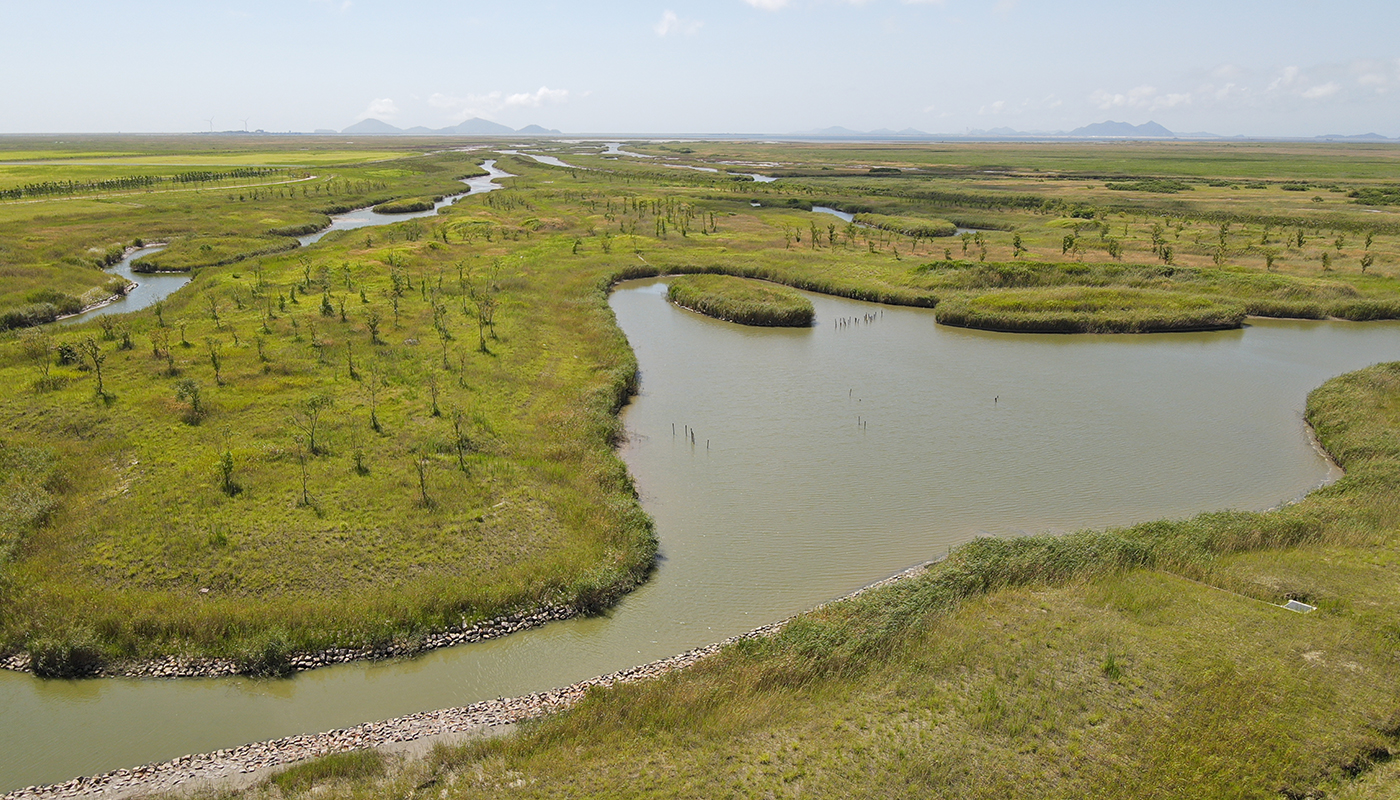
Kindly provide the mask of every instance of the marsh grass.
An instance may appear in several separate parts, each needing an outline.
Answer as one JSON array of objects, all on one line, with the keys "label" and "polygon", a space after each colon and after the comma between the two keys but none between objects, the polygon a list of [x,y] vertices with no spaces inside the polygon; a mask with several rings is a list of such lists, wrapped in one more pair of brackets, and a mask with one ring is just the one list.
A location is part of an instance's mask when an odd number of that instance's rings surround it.
[{"label": "marsh grass", "polygon": [[386,757],[374,749],[361,749],[332,754],[286,768],[269,778],[267,784],[274,786],[284,795],[295,795],[305,793],[315,788],[329,788],[327,784],[351,781],[365,781],[384,775]]},{"label": "marsh grass", "polygon": [[403,198],[377,204],[372,207],[375,212],[387,214],[394,214],[430,211],[434,208],[437,198]]},{"label": "marsh grass", "polygon": [[[895,164],[901,175],[743,184],[718,175],[581,157],[590,171],[547,168],[525,159],[506,159],[510,187],[405,224],[332,235],[305,250],[205,268],[162,309],[115,317],[112,334],[90,323],[55,333],[55,344],[71,350],[90,335],[102,346],[107,399],[94,400],[95,372],[70,359],[44,379],[13,333],[0,338],[0,419],[12,447],[50,449],[68,483],[51,489],[52,510],[37,524],[19,526],[0,571],[0,650],[59,653],[92,645],[106,661],[177,653],[234,657],[248,672],[279,673],[296,652],[333,646],[393,644],[410,653],[425,633],[504,612],[558,603],[596,612],[647,576],[657,545],[614,446],[622,434],[616,414],[636,384],[636,364],[606,302],[616,280],[665,274],[726,274],[863,300],[925,306],[1017,291],[1121,299],[1118,305],[1236,303],[1255,313],[1388,315],[1399,292],[1387,265],[1394,243],[1383,230],[1373,244],[1349,232],[1340,248],[1306,230],[1345,261],[1370,246],[1380,259],[1369,273],[1316,271],[1298,250],[1274,274],[1247,266],[1148,265],[1147,239],[1158,225],[1185,260],[1190,239],[1216,233],[1198,219],[1156,217],[1165,198],[1139,212],[1101,214],[1090,190],[1016,174],[932,169],[923,151],[904,151],[923,165]],[[472,169],[464,154],[434,154],[375,164],[334,164],[305,186],[144,196],[138,205],[89,198],[0,208],[0,232],[16,260],[0,267],[0,305],[45,286],[64,292],[102,275],[93,264],[135,238],[259,237],[272,228],[317,224],[328,210],[460,190],[455,178]],[[965,214],[1015,227],[1032,254],[1012,260],[1009,230],[987,232],[988,261],[885,231],[812,232],[809,206],[818,197],[895,216]],[[293,422],[317,394],[333,398],[313,449]],[[1288,213],[1299,193],[1268,190],[1249,197],[1271,215]],[[1074,231],[1084,260],[1046,260],[1045,244]],[[187,379],[202,385],[204,412],[194,425],[175,387]],[[1125,264],[1092,247],[1105,225],[1126,243]],[[1231,188],[1196,187],[1190,203],[1236,203]],[[1159,174],[1196,167],[1189,149],[1161,155]],[[1324,205],[1315,218],[1350,225],[1350,211]],[[1262,230],[1230,230],[1232,247],[1260,241]],[[220,477],[225,452],[241,491],[228,494]],[[1095,229],[1050,228],[1046,220],[1077,219]],[[1017,148],[1029,165],[1057,156]],[[1076,164],[1089,150],[1055,151]],[[948,194],[938,181],[968,182]],[[1120,312],[1099,301],[1099,317]],[[1292,169],[1273,153],[1272,169]]]},{"label": "marsh grass", "polygon": [[133,260],[130,265],[133,272],[141,273],[164,272],[186,272],[203,267],[228,265],[260,256],[269,255],[296,249],[299,243],[294,239],[283,236],[249,237],[239,236],[226,236],[210,237],[197,236],[175,240],[158,252]]},{"label": "marsh grass", "polygon": [[1244,305],[1205,297],[1142,289],[1074,287],[1049,289],[1015,289],[965,298],[958,297],[945,300],[935,308],[936,319],[941,324],[1010,332],[1068,333],[1133,333],[1222,329],[1239,327],[1247,316]]},{"label": "marsh grass", "polygon": [[898,233],[910,237],[925,238],[950,237],[956,234],[957,226],[948,220],[902,216],[894,216],[876,213],[856,213],[853,220],[857,223]]},{"label": "marsh grass", "polygon": [[718,319],[752,326],[807,327],[813,323],[814,311],[811,301],[791,289],[730,276],[714,275],[684,275],[670,279],[667,298],[675,304]]}]

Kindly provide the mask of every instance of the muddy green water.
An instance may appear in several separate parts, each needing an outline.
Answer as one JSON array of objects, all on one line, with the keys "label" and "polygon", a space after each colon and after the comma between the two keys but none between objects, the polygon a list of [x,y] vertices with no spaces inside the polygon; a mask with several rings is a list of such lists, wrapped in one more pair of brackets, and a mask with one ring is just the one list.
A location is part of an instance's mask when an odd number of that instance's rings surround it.
[{"label": "muddy green water", "polygon": [[1241,331],[1141,336],[1020,336],[935,327],[932,313],[812,296],[819,324],[811,329],[757,329],[723,323],[675,309],[664,302],[664,281],[629,283],[613,295],[612,305],[641,362],[641,394],[624,413],[631,440],[623,451],[661,540],[661,560],[654,578],[605,617],[565,622],[493,642],[439,651],[411,661],[339,666],[284,679],[40,681],[21,674],[0,672],[0,791],[243,743],[556,686],[675,653],[779,619],[933,557],[975,536],[1112,525],[1223,508],[1264,509],[1300,496],[1329,478],[1329,466],[1311,445],[1301,414],[1307,392],[1336,374],[1400,356],[1400,325],[1260,321]]}]

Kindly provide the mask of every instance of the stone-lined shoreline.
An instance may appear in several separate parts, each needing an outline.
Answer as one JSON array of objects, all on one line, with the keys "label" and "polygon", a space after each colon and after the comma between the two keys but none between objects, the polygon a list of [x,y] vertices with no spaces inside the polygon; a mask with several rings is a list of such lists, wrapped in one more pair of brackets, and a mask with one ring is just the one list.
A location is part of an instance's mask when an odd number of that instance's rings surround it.
[{"label": "stone-lined shoreline", "polygon": [[[289,656],[284,674],[357,661],[390,659],[411,656],[439,648],[479,642],[578,616],[582,612],[575,607],[551,606],[529,613],[511,614],[422,636],[411,641],[401,640],[382,646],[339,647],[320,651],[297,653]],[[225,677],[245,673],[236,660],[224,658],[169,656],[160,658],[105,665],[89,677],[164,678],[197,677]],[[33,672],[30,655],[25,651],[0,659],[0,668],[23,672]]]},{"label": "stone-lined shoreline", "polygon": [[[737,641],[771,635],[781,630],[793,617],[684,653],[551,690],[516,697],[482,701],[465,706],[418,713],[382,721],[370,722],[317,734],[303,734],[169,760],[43,786],[32,786],[6,793],[0,800],[59,800],[63,798],[104,797],[114,800],[127,796],[228,783],[275,768],[337,752],[374,747],[383,747],[430,737],[486,731],[496,727],[537,718],[570,707],[591,688],[652,679],[689,666]],[[848,599],[868,591],[923,574],[936,560],[912,567],[830,602]],[[517,623],[497,622],[483,623],[469,630],[500,624],[503,631],[492,636],[503,635],[512,624],[519,624],[518,630],[544,623],[545,619],[530,625],[522,624],[529,616]],[[464,632],[442,636],[463,636]]]}]

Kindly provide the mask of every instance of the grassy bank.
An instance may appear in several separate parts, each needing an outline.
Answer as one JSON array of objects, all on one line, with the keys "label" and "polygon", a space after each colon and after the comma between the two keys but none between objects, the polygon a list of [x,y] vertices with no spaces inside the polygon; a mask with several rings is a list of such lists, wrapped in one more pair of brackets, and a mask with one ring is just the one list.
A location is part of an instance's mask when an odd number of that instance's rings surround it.
[{"label": "grassy bank", "polygon": [[909,237],[920,238],[950,237],[957,233],[957,226],[946,220],[887,215],[876,213],[856,213],[853,220],[857,223],[895,232]]},{"label": "grassy bank", "polygon": [[[800,617],[772,638],[740,642],[695,667],[654,682],[594,690],[579,706],[505,739],[439,749],[426,759],[391,762],[382,776],[320,783],[326,797],[373,797],[440,785],[444,797],[691,796],[1224,797],[1390,797],[1400,775],[1385,764],[1400,746],[1394,630],[1400,599],[1391,573],[1399,563],[1400,365],[1388,363],[1332,380],[1309,397],[1308,419],[1348,474],[1297,504],[1269,513],[1227,512],[1068,536],[974,541],[924,575]],[[1319,608],[1302,616],[1277,606],[1290,598]],[[275,796],[270,783],[239,794],[245,797]]]},{"label": "grassy bank", "polygon": [[730,276],[714,275],[683,275],[671,279],[668,290],[668,300],[682,307],[723,320],[747,325],[777,327],[806,327],[812,324],[814,313],[812,303],[800,294],[789,289]]},{"label": "grassy bank", "polygon": [[279,236],[252,237],[234,236],[205,237],[198,236],[174,240],[159,252],[131,261],[131,271],[141,273],[168,272],[187,272],[203,267],[228,265],[256,257],[293,250],[299,245],[295,239]]}]

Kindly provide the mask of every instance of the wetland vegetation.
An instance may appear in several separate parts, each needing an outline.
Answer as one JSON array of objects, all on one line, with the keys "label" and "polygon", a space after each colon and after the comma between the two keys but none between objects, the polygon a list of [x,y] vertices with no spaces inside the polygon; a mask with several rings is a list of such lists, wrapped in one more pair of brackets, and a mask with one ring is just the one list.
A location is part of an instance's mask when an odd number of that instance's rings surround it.
[{"label": "wetland vegetation", "polygon": [[[628,148],[675,164],[772,173],[779,181],[672,168],[576,145],[541,146],[571,167],[500,155],[508,187],[393,226],[332,233],[312,247],[273,252],[334,212],[454,193],[488,153],[449,152],[442,142],[398,137],[352,150],[311,140],[89,140],[57,154],[36,142],[6,141],[0,169],[0,213],[0,477],[0,651],[26,654],[46,674],[81,675],[122,660],[172,655],[234,657],[246,672],[279,672],[294,651],[415,639],[454,624],[548,604],[597,610],[647,576],[657,542],[613,447],[621,433],[616,413],[636,386],[636,364],[605,300],[616,280],[663,273],[718,273],[862,299],[935,307],[940,322],[1017,331],[1149,331],[1238,326],[1246,315],[1364,320],[1400,318],[1400,224],[1388,205],[1400,152],[1387,145],[1238,144],[1006,145],[788,145],[696,141],[683,153],[640,142]],[[1309,400],[1309,420],[1348,476],[1300,503],[1266,514],[1228,512],[1074,536],[975,541],[925,576],[805,615],[773,639],[749,641],[661,682],[594,691],[581,706],[505,740],[439,750],[429,760],[310,768],[256,793],[295,793],[328,780],[338,796],[376,796],[440,782],[450,794],[752,793],[936,793],[966,795],[1302,796],[1319,791],[1381,796],[1400,776],[1384,763],[1397,747],[1394,584],[1400,372],[1390,364],[1331,381]],[[138,240],[171,242],[148,262],[194,273],[190,285],[154,308],[59,329],[32,326],[49,312],[112,294],[108,266]],[[811,213],[814,203],[868,216],[868,228]],[[1297,618],[1272,605],[1293,597],[1320,607]],[[949,238],[947,225],[979,229]]]},{"label": "wetland vegetation", "polygon": [[679,306],[726,321],[755,326],[806,327],[813,323],[814,310],[811,302],[792,289],[731,276],[690,274],[676,277],[669,284],[668,299]]}]

